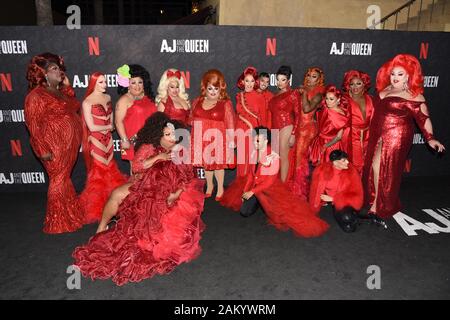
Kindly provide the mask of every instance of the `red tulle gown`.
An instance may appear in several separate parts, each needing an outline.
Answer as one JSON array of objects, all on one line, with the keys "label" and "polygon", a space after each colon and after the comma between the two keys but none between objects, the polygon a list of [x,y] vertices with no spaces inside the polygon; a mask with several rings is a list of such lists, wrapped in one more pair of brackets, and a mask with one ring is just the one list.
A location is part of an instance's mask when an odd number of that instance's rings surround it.
[{"label": "red tulle gown", "polygon": [[[314,118],[315,112],[303,113],[302,103],[300,106],[300,119],[296,134],[296,147],[295,164],[294,181],[292,185],[292,191],[307,201],[310,187],[309,186],[309,152],[311,144],[318,133],[318,129],[317,124]],[[307,97],[310,102],[318,93],[323,95],[325,90],[323,86],[316,86],[307,93]],[[300,96],[300,103],[302,100]]]},{"label": "red tulle gown", "polygon": [[82,126],[81,119],[77,113],[80,108],[80,104],[76,99],[72,87],[66,87],[60,91],[64,94],[64,99],[57,97],[42,87],[36,87],[26,96],[24,109],[25,121],[30,133],[30,143],[34,151],[39,157],[47,153],[52,153],[53,157],[51,161],[41,161],[49,177],[49,181],[47,209],[43,232],[48,233],[55,233],[72,232],[82,227],[84,219],[80,204],[70,177],[77,158],[82,136]]},{"label": "red tulle gown", "polygon": [[[193,167],[189,165],[177,165],[170,161],[161,161],[156,163],[141,176],[130,188],[130,193],[123,201],[118,210],[119,219],[115,227],[92,237],[86,245],[76,248],[73,254],[75,265],[79,267],[83,275],[95,279],[104,279],[111,278],[118,285],[122,285],[128,282],[137,282],[154,276],[170,273],[176,266],[194,259],[200,254],[201,250],[199,243],[204,226],[201,217],[204,202],[203,185],[202,181],[194,177]],[[173,206],[169,207],[167,203],[167,196],[180,188],[184,190]],[[140,147],[151,148],[148,157],[164,151],[160,146],[155,151],[150,145]]]},{"label": "red tulle gown", "polygon": [[[339,149],[345,152],[348,151],[350,124],[350,116],[346,110],[342,110],[343,114],[325,106],[316,112],[318,123],[319,133],[313,141],[310,148],[310,159],[313,165],[316,166],[321,163],[329,162],[329,156],[332,151]],[[323,146],[333,140],[341,129],[344,129],[341,140],[337,142],[323,151]]]},{"label": "red tulle gown", "polygon": [[[80,196],[80,202],[85,214],[85,223],[93,223],[101,220],[103,208],[112,190],[126,182],[126,177],[120,172],[114,159],[114,152],[113,141],[111,131],[95,132],[91,132],[83,120],[83,150],[87,171],[87,178],[85,187]],[[91,111],[93,119],[95,125],[106,126],[111,124],[112,106],[110,100],[107,104],[107,110],[102,104],[95,104],[91,106]]]},{"label": "red tulle gown", "polygon": [[[293,125],[292,133],[295,133],[299,124],[300,118],[300,96],[297,90],[293,90],[289,88],[286,92],[274,96],[269,102],[269,108],[271,116],[271,129],[276,129],[280,130],[289,125]],[[291,189],[293,185],[294,169],[294,163],[296,151],[295,146],[289,149],[289,169],[286,182]]]},{"label": "red tulle gown", "polygon": [[373,160],[378,143],[381,143],[381,155],[379,171],[378,190],[378,195],[376,201],[376,214],[382,218],[389,218],[401,209],[399,194],[402,174],[404,169],[408,153],[411,147],[415,130],[414,121],[415,120],[427,141],[433,138],[431,134],[427,132],[424,126],[428,117],[420,111],[420,107],[423,102],[418,102],[407,100],[403,98],[391,96],[380,100],[378,97],[374,98],[375,112],[370,127],[370,134],[368,147],[363,172],[363,183],[365,190],[365,201],[367,205],[372,205],[375,199],[375,188],[373,176],[372,165]]},{"label": "red tulle gown", "polygon": [[[157,111],[157,108],[153,101],[146,96],[139,100],[135,100],[132,106],[128,108],[125,116],[123,121],[126,133],[126,134],[129,139],[136,135],[139,130],[144,126],[145,122],[153,113]],[[134,157],[134,149],[132,144],[128,150],[122,150],[122,159],[131,161]]]},{"label": "red tulle gown", "polygon": [[348,145],[348,149],[349,159],[360,175],[362,175],[362,168],[363,170],[365,156],[369,139],[369,128],[372,117],[374,113],[374,109],[371,95],[365,94],[365,115],[363,115],[358,103],[349,96],[346,97],[349,102],[349,111],[351,118],[351,124],[349,136],[350,141]]},{"label": "red tulle gown", "polygon": [[219,203],[235,211],[239,211],[242,204],[241,196],[244,192],[253,191],[268,218],[268,222],[280,230],[285,231],[292,229],[297,236],[304,237],[314,237],[319,236],[328,230],[329,225],[314,214],[307,202],[292,193],[284,183],[279,178],[278,174],[280,163],[279,158],[273,154],[269,148],[267,154],[269,155],[258,161],[258,167],[254,164],[250,165],[250,173],[244,186],[234,185],[227,190],[229,195],[227,199],[223,198]]},{"label": "red tulle gown", "polygon": [[241,92],[236,95],[236,123],[235,130],[241,129],[243,134],[247,132],[250,134],[245,135],[244,139],[238,137],[236,142],[237,148],[237,164],[236,177],[244,177],[248,174],[249,156],[253,149],[253,143],[251,133],[247,131],[261,125],[267,125],[267,116],[265,108],[265,101],[264,96],[255,91],[249,92]]},{"label": "red tulle gown", "polygon": [[209,110],[204,110],[203,105],[204,98],[201,97],[194,100],[190,119],[190,123],[192,127],[191,133],[192,159],[194,166],[199,167],[203,167],[206,171],[225,169],[230,169],[235,167],[234,158],[234,149],[229,147],[229,143],[233,142],[232,135],[228,140],[226,130],[229,129],[233,133],[235,117],[233,108],[230,100],[219,100],[215,106]]},{"label": "red tulle gown", "polygon": [[170,96],[168,96],[165,104],[164,102],[164,113],[172,119],[177,120],[185,124],[187,124],[188,119],[189,115],[189,110],[181,109],[176,108]]}]

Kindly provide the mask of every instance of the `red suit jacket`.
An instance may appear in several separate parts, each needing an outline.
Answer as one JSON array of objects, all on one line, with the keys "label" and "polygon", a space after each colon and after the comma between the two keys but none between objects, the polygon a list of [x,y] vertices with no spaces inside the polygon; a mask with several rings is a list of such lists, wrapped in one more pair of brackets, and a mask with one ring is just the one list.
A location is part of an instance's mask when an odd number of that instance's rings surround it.
[{"label": "red suit jacket", "polygon": [[[339,188],[333,198],[333,204],[337,210],[341,210],[346,207],[349,206],[357,210],[361,209],[363,202],[363,189],[361,179],[356,169],[350,164],[348,170],[343,170],[340,175]],[[309,200],[311,208],[315,212],[319,212],[323,203],[319,196],[324,193],[327,184],[333,177],[333,165],[330,161],[326,163],[323,163],[316,168],[313,173]]]}]

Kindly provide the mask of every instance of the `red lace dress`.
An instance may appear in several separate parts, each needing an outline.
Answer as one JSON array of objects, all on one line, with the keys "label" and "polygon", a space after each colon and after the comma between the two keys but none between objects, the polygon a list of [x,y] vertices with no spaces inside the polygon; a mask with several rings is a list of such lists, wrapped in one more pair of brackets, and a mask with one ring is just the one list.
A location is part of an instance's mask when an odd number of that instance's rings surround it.
[{"label": "red lace dress", "polygon": [[189,115],[189,110],[182,109],[176,108],[170,96],[168,96],[165,104],[164,102],[164,113],[166,114],[172,119],[180,121],[185,124],[187,123]]},{"label": "red lace dress", "polygon": [[237,177],[245,177],[248,173],[249,159],[249,155],[253,150],[253,141],[251,131],[248,131],[260,125],[267,123],[265,105],[265,100],[263,95],[255,91],[249,92],[241,92],[236,95],[236,130],[242,129],[242,133],[238,135],[236,143],[237,149],[237,168],[236,173]]},{"label": "red lace dress", "polygon": [[[135,100],[132,106],[127,109],[127,112],[123,121],[127,137],[130,139],[137,134],[137,133],[144,125],[147,118],[157,111],[157,108],[153,101],[146,96],[139,100]],[[132,144],[130,148],[126,150],[121,151],[122,155],[122,159],[127,160],[133,160],[134,156],[134,149]]]},{"label": "red lace dress", "polygon": [[[204,226],[201,217],[204,202],[203,185],[202,181],[194,177],[192,165],[177,165],[170,161],[160,161],[144,172],[141,178],[137,180],[130,188],[130,193],[123,201],[118,210],[119,219],[115,227],[93,236],[86,245],[75,248],[73,255],[75,260],[74,264],[79,267],[83,275],[92,279],[104,279],[111,278],[118,285],[122,285],[128,282],[137,282],[152,277],[157,274],[163,275],[171,272],[180,264],[193,260],[200,254],[201,250],[199,243]],[[184,190],[175,204],[169,207],[167,203],[167,196],[180,188]],[[165,149],[158,147],[151,155],[161,152]],[[148,145],[140,148],[153,148]]]},{"label": "red lace dress", "polygon": [[84,217],[73,185],[70,178],[72,170],[77,159],[82,137],[82,126],[80,117],[77,113],[80,108],[80,104],[76,99],[72,87],[66,87],[60,91],[64,94],[64,99],[57,97],[42,87],[37,87],[26,95],[24,110],[25,116],[25,122],[30,133],[30,143],[34,151],[39,157],[47,153],[52,153],[53,157],[51,161],[41,161],[49,177],[49,181],[47,209],[43,232],[48,233],[55,233],[72,232],[82,227]]},{"label": "red lace dress", "polygon": [[266,215],[269,223],[278,229],[284,231],[291,229],[297,236],[304,237],[314,237],[319,236],[328,230],[329,226],[326,222],[322,220],[312,211],[307,202],[292,193],[287,187],[279,178],[278,174],[279,170],[279,158],[269,149],[267,153],[269,155],[258,161],[258,166],[252,165],[248,178],[244,186],[236,185],[228,189],[228,197],[221,200],[221,204],[235,211],[239,211],[242,204],[241,196],[244,192],[253,191]]},{"label": "red lace dress", "polygon": [[[84,190],[80,196],[80,201],[85,214],[85,223],[93,223],[101,220],[103,208],[112,190],[126,182],[126,177],[120,172],[114,159],[114,151],[112,135],[110,131],[103,131],[90,132],[84,120],[83,123],[83,150],[87,172],[87,178]],[[106,108],[100,104],[95,104],[91,106],[91,112],[93,119],[95,125],[105,126],[110,125],[112,121],[111,117],[112,109],[111,101],[108,101]]]},{"label": "red lace dress", "polygon": [[365,94],[365,115],[362,114],[360,107],[355,100],[353,100],[350,96],[346,96],[349,102],[349,108],[351,119],[350,135],[349,133],[350,142],[348,146],[349,160],[361,175],[364,164],[364,160],[369,139],[369,128],[372,117],[374,113],[374,109],[371,95]]},{"label": "red lace dress", "polygon": [[[321,163],[329,162],[329,156],[332,151],[339,149],[347,153],[349,140],[348,138],[350,129],[350,118],[346,110],[342,110],[343,114],[327,107],[323,107],[316,112],[318,121],[319,133],[313,141],[310,150],[310,159],[313,165],[316,166]],[[333,140],[341,129],[344,129],[341,140],[323,150],[324,145]]]},{"label": "red lace dress", "polygon": [[374,98],[375,112],[369,129],[370,133],[369,140],[363,173],[363,183],[365,190],[365,201],[367,205],[372,205],[375,199],[375,187],[373,177],[372,163],[378,143],[381,143],[381,155],[379,172],[378,193],[376,205],[377,215],[383,218],[389,218],[401,209],[399,194],[402,174],[404,169],[408,153],[411,147],[415,130],[414,121],[418,124],[424,136],[426,141],[434,139],[433,135],[426,131],[425,126],[425,122],[430,117],[422,113],[420,106],[425,102],[418,102],[412,101],[399,97],[390,96],[380,100],[378,97]]},{"label": "red lace dress", "polygon": [[[318,129],[317,124],[314,118],[315,111],[304,114],[302,104],[300,104],[300,119],[296,134],[296,147],[295,164],[294,181],[291,188],[294,193],[306,200],[308,199],[309,187],[309,152],[311,144],[318,133]],[[307,97],[310,102],[313,98],[313,97],[319,94],[323,94],[325,90],[323,86],[318,86],[307,92]],[[300,96],[300,103],[302,100]]]},{"label": "red lace dress", "polygon": [[233,142],[233,136],[235,116],[233,108],[230,100],[219,100],[213,108],[206,110],[203,107],[204,98],[201,97],[194,100],[190,119],[190,123],[192,127],[191,135],[192,159],[194,166],[201,167],[208,171],[212,170],[229,169],[235,167],[234,158],[234,150],[230,147],[229,143]]}]

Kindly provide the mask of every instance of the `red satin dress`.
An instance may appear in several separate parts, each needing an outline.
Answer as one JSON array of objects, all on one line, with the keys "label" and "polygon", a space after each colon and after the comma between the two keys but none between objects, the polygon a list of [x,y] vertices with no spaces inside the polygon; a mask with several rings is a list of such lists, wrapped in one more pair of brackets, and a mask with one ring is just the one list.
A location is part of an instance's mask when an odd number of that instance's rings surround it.
[{"label": "red satin dress", "polygon": [[[237,168],[236,173],[237,177],[244,177],[248,174],[249,156],[253,150],[253,141],[250,130],[264,123],[267,123],[265,107],[265,100],[263,95],[255,91],[249,92],[241,92],[236,95],[236,130],[241,129],[243,136],[239,135],[236,142],[237,150]],[[248,123],[241,119],[244,118]],[[244,137],[244,133],[248,133]]]},{"label": "red satin dress", "polygon": [[[138,282],[158,274],[163,275],[171,272],[179,265],[195,259],[202,252],[199,242],[205,226],[201,219],[204,204],[203,181],[194,177],[193,167],[189,165],[177,165],[170,161],[159,161],[143,173],[141,178],[137,180],[129,189],[130,193],[123,201],[118,210],[119,219],[115,227],[93,236],[86,245],[76,248],[73,253],[74,264],[79,267],[83,275],[92,279],[110,279],[120,286],[129,282]],[[167,203],[167,196],[180,188],[184,190],[176,202],[170,207]],[[161,147],[154,149],[149,145],[139,148],[152,148],[147,155],[151,156],[164,151]]]},{"label": "red satin dress", "polygon": [[[332,151],[339,149],[345,152],[348,151],[350,124],[350,117],[347,111],[343,110],[344,114],[328,108],[327,107],[323,107],[316,112],[318,121],[319,133],[313,141],[310,148],[310,159],[313,165],[316,166],[321,163],[329,162],[329,156]],[[323,146],[333,140],[341,129],[344,129],[341,140],[329,147],[323,152],[322,151]]]},{"label": "red satin dress", "polygon": [[[144,126],[145,122],[153,113],[157,111],[157,108],[153,101],[146,96],[145,95],[142,99],[134,101],[133,105],[128,108],[125,117],[123,121],[126,133],[126,134],[129,139],[136,135],[139,130]],[[134,156],[134,150],[132,143],[129,149],[121,151],[123,160],[133,160]]]},{"label": "red satin dress", "polygon": [[41,161],[49,177],[49,186],[47,196],[47,209],[43,232],[48,233],[57,233],[72,232],[82,227],[84,219],[80,204],[70,177],[78,155],[82,136],[82,126],[81,119],[78,113],[80,106],[71,87],[66,87],[60,91],[64,94],[64,99],[57,97],[42,87],[37,87],[26,95],[24,110],[25,116],[25,122],[30,133],[30,143],[34,151],[39,157],[50,152],[54,157],[49,161]]},{"label": "red satin dress", "polygon": [[423,133],[426,141],[433,139],[433,135],[426,131],[425,127],[425,122],[429,117],[421,112],[420,107],[423,102],[418,102],[412,101],[399,97],[390,96],[380,100],[378,97],[374,98],[375,112],[370,127],[370,135],[369,140],[363,173],[363,183],[365,190],[365,199],[366,205],[372,205],[375,199],[375,187],[373,177],[372,163],[378,143],[381,143],[381,155],[379,172],[378,193],[376,204],[376,214],[382,218],[389,218],[401,209],[399,194],[402,175],[405,165],[408,153],[411,147],[415,130],[414,119]]},{"label": "red satin dress", "polygon": [[[80,196],[80,202],[84,211],[85,217],[85,223],[93,223],[101,220],[103,208],[111,193],[115,188],[123,184],[127,181],[126,177],[120,172],[114,159],[114,153],[113,140],[111,131],[100,132],[102,131],[90,132],[84,120],[83,123],[83,152],[85,156],[85,162],[87,170],[87,178],[84,190]],[[105,107],[100,104],[95,104],[91,106],[91,112],[93,119],[95,125],[106,126],[111,124],[112,105],[110,100]]]},{"label": "red satin dress", "polygon": [[177,120],[185,124],[187,123],[189,115],[189,110],[181,109],[176,108],[170,96],[168,96],[165,104],[164,102],[164,113],[172,119]]},{"label": "red satin dress", "polygon": [[[204,97],[200,97],[194,100],[190,119],[190,123],[192,127],[191,133],[192,159],[194,166],[201,167],[208,171],[213,170],[230,169],[235,167],[234,158],[234,149],[229,147],[229,143],[233,142],[232,133],[234,130],[235,114],[230,100],[219,100],[215,106],[211,109],[207,110],[203,108]],[[231,136],[227,137],[226,129],[230,130]]]},{"label": "red satin dress", "polygon": [[[301,103],[300,108],[300,118],[298,127],[296,133],[296,146],[295,165],[294,180],[291,188],[293,192],[301,197],[305,200],[307,200],[310,187],[309,186],[309,152],[311,144],[318,133],[318,129],[317,124],[314,118],[315,111],[307,113],[303,112],[303,108]],[[307,93],[308,100],[311,101],[315,96],[319,94],[323,95],[325,90],[323,86],[316,86]],[[300,103],[302,100],[300,96]]]},{"label": "red satin dress", "polygon": [[[290,89],[285,92],[274,96],[269,102],[269,108],[271,115],[271,129],[277,129],[279,130],[289,125],[293,125],[292,133],[297,132],[297,128],[299,124],[300,116],[300,96],[297,90]],[[294,175],[294,165],[296,150],[295,146],[289,149],[289,168],[286,182],[291,189]]]},{"label": "red satin dress", "polygon": [[292,193],[284,183],[280,179],[278,173],[279,173],[280,161],[277,155],[273,155],[269,147],[267,153],[269,157],[266,156],[258,161],[258,166],[255,164],[250,165],[251,169],[251,174],[249,174],[245,185],[235,185],[228,189],[228,196],[220,201],[222,205],[235,211],[239,211],[242,204],[241,196],[245,192],[252,191],[258,200],[268,219],[268,223],[282,231],[286,231],[290,229],[299,237],[316,237],[321,235],[328,230],[329,226],[326,222],[322,220],[314,214],[307,202]]},{"label": "red satin dress", "polygon": [[348,149],[349,159],[360,175],[362,175],[363,165],[369,139],[369,128],[372,117],[374,113],[374,109],[371,95],[365,94],[365,115],[362,114],[360,107],[356,101],[349,96],[347,96],[349,103],[349,111],[351,118],[351,124],[349,136],[350,142],[348,145]]}]

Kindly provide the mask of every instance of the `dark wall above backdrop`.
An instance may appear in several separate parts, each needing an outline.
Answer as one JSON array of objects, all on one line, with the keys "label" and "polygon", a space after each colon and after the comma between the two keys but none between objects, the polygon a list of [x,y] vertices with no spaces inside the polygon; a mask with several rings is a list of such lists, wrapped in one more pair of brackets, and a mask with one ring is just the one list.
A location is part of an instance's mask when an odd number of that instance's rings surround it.
[{"label": "dark wall above backdrop", "polygon": [[[117,100],[115,74],[118,67],[124,64],[140,63],[150,71],[155,92],[162,72],[169,67],[181,70],[187,82],[188,92],[192,99],[199,95],[199,85],[202,74],[210,68],[220,69],[225,75],[233,102],[237,91],[236,80],[245,67],[251,65],[272,75],[270,90],[276,91],[274,74],[281,64],[290,65],[294,72],[292,82],[293,87],[300,85],[307,67],[318,66],[324,69],[327,84],[341,85],[344,72],[350,69],[359,69],[371,75],[374,87],[377,69],[387,60],[399,53],[411,53],[420,59],[425,77],[425,94],[434,126],[435,135],[448,147],[450,146],[450,115],[447,102],[450,101],[449,76],[450,34],[437,32],[407,32],[355,30],[256,27],[175,26],[82,26],[80,30],[68,30],[65,26],[45,27],[0,27],[0,157],[0,192],[13,191],[46,191],[47,178],[41,165],[32,152],[23,117],[23,102],[27,93],[26,68],[32,56],[47,51],[63,55],[69,77],[78,97],[83,97],[89,74],[95,71],[102,71],[107,75],[108,85],[114,104]],[[421,135],[417,133],[405,170],[406,175],[425,176],[450,175],[450,160],[449,156],[438,157],[424,145]],[[72,176],[78,191],[83,187],[85,179],[84,164],[80,155]],[[116,157],[123,172],[128,172],[128,163],[121,161],[116,140]],[[227,176],[228,182],[234,174],[230,172]]]}]

